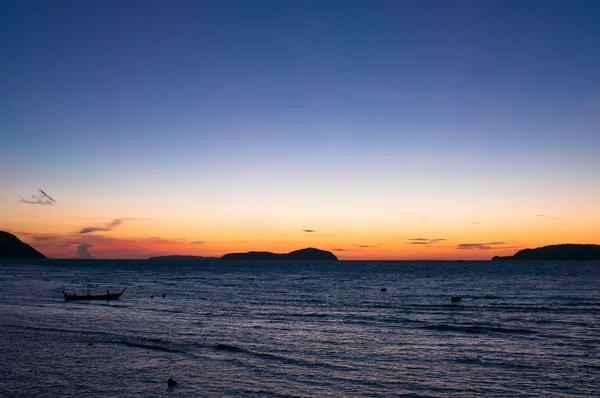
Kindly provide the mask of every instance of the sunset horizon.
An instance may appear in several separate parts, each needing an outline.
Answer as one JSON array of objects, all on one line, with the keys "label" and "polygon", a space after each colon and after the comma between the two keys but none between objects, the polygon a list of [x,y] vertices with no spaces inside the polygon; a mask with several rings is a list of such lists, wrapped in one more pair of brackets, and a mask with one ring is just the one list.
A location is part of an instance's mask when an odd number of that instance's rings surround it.
[{"label": "sunset horizon", "polygon": [[0,325],[2,364],[1,397],[294,397],[301,398],[487,397],[576,398],[597,396],[600,349],[600,0],[58,0],[1,0],[0,7]]},{"label": "sunset horizon", "polygon": [[[340,260],[366,261],[371,260],[427,261],[460,260],[489,260],[495,256],[510,256],[523,249],[563,244],[598,244],[595,242],[566,240],[549,242],[543,241],[526,246],[499,241],[464,243],[454,243],[445,238],[432,238],[414,237],[405,239],[406,248],[391,245],[388,249],[383,242],[368,244],[353,243],[343,248],[337,247],[342,245],[320,241],[316,229],[309,232],[313,239],[279,239],[248,240],[237,242],[214,242],[209,249],[206,241],[189,238],[162,238],[158,236],[142,237],[131,237],[115,235],[110,236],[85,232],[83,239],[81,233],[65,234],[36,234],[7,230],[5,231],[15,235],[23,241],[50,258],[112,260],[117,259],[143,260],[151,257],[177,255],[219,258],[228,253],[240,253],[252,251],[264,251],[276,253],[287,253],[292,251],[311,247],[332,252]],[[96,228],[100,229],[106,227],[86,227],[81,230]]]},{"label": "sunset horizon", "polygon": [[6,2],[0,20],[0,34],[7,39],[0,51],[3,82],[0,151],[0,226],[52,257],[142,258],[167,254],[217,256],[234,251],[263,250],[282,252],[310,246],[332,251],[341,259],[487,259],[527,248],[564,243],[600,243],[600,84],[599,32],[592,7],[555,1],[524,4],[517,2],[347,2],[235,2],[180,2],[174,7],[161,2],[120,4],[116,2],[85,4],[69,1],[57,4]]}]

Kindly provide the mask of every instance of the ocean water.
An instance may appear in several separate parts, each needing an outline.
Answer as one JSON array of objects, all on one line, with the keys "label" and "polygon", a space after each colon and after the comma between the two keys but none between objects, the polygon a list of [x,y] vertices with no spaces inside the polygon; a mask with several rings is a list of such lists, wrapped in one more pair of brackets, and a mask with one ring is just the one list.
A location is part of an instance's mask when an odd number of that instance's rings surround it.
[{"label": "ocean water", "polygon": [[[359,262],[320,263],[207,261],[197,265],[164,265],[139,262],[68,261],[0,261],[0,397],[318,397],[600,397],[600,262]],[[128,287],[119,301],[65,302],[60,289],[81,293],[115,291]],[[169,376],[178,382],[178,386],[167,387]],[[462,296],[461,302],[451,303],[450,296]]]}]

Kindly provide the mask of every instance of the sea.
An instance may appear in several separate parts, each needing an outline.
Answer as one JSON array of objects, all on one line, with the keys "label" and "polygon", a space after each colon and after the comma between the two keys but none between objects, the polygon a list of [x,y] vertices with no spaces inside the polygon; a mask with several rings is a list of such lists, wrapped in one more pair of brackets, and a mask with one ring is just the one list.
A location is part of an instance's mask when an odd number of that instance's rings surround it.
[{"label": "sea", "polygon": [[[600,262],[548,261],[436,261],[230,262],[223,260],[207,260],[193,264],[164,264],[146,261],[56,260],[0,260],[0,397],[600,397]],[[119,301],[67,302],[60,290],[81,294],[123,290]],[[178,385],[167,386],[171,377]]]}]

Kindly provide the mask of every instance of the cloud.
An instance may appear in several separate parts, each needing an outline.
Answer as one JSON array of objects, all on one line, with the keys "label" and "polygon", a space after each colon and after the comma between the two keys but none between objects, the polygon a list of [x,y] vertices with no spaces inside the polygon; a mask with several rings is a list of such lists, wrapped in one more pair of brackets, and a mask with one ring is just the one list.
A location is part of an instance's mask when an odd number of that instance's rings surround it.
[{"label": "cloud", "polygon": [[37,242],[41,242],[54,240],[58,238],[58,236],[54,235],[37,235],[31,237]]},{"label": "cloud", "polygon": [[310,229],[309,229],[302,229],[301,231],[308,233],[313,233],[317,231]]},{"label": "cloud", "polygon": [[501,247],[501,246],[506,244],[506,242],[489,242],[485,243],[466,243],[460,244],[456,246],[456,249],[463,250],[483,250],[500,249],[509,248],[507,247]]},{"label": "cloud", "polygon": [[342,252],[348,251],[348,249],[338,248],[333,248],[329,250],[335,251]]},{"label": "cloud", "polygon": [[86,234],[94,232],[105,231],[111,231],[115,228],[123,224],[123,222],[127,219],[114,219],[114,220],[108,223],[104,226],[94,226],[83,228],[77,233],[82,234]]},{"label": "cloud", "polygon": [[79,234],[84,234],[101,231],[110,231],[111,229],[103,227],[88,227],[81,229],[79,232]]},{"label": "cloud", "polygon": [[471,224],[481,224],[481,222],[477,221],[472,221]]},{"label": "cloud", "polygon": [[39,195],[32,194],[31,196],[31,200],[24,199],[20,196],[19,202],[28,204],[47,205],[51,205],[57,203],[57,201],[51,196],[41,189],[38,189]]},{"label": "cloud", "polygon": [[80,258],[85,259],[89,259],[94,258],[91,253],[89,253],[88,249],[94,246],[90,244],[82,244],[77,248],[77,252]]},{"label": "cloud", "polygon": [[203,244],[206,242],[204,241],[193,241],[189,243],[193,244]]},{"label": "cloud", "polygon": [[[170,254],[177,252],[183,254],[204,254],[198,251],[213,249],[207,245],[200,245],[200,240],[193,242],[182,239],[173,239],[157,237],[140,237],[120,238],[111,236],[107,233],[94,233],[80,234],[76,231],[64,234],[31,234],[12,231],[18,236],[46,255],[51,258],[146,258],[153,256]],[[82,257],[89,253],[92,257]],[[89,249],[93,246],[93,254]]]},{"label": "cloud", "polygon": [[415,245],[431,246],[446,240],[445,238],[436,238],[432,239],[426,238],[410,238],[412,239],[408,239],[408,244]]},{"label": "cloud", "polygon": [[537,217],[546,217],[546,215],[544,214],[538,214]]},{"label": "cloud", "polygon": [[355,244],[351,245],[360,248],[378,248],[382,246],[384,244],[380,243],[375,244],[377,245],[358,244]]}]

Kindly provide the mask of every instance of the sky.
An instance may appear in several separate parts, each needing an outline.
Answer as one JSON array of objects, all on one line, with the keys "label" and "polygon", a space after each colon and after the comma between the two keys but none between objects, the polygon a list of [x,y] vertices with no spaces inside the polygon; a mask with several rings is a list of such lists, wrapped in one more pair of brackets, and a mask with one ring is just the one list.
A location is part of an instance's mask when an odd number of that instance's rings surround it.
[{"label": "sky", "polygon": [[600,1],[488,1],[257,0],[189,1],[5,1],[0,4],[0,226],[51,257],[140,258],[169,254],[212,256],[252,250],[286,252],[309,246],[329,250],[342,259],[488,259],[496,255],[509,255],[523,248],[562,243],[600,243]]}]

